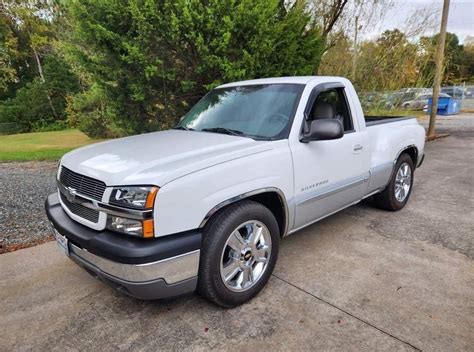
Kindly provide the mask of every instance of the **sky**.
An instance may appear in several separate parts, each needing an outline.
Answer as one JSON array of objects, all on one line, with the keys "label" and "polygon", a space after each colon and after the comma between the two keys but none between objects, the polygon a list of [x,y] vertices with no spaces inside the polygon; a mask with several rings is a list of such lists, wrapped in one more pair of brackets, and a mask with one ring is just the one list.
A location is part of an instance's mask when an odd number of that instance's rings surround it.
[{"label": "sky", "polygon": [[[373,37],[387,29],[399,28],[403,30],[407,25],[408,19],[415,14],[420,13],[435,11],[434,17],[432,21],[432,27],[428,26],[424,31],[423,35],[430,34],[439,31],[443,1],[439,0],[395,0],[392,7],[385,12],[383,19],[378,25],[378,27],[369,32],[364,35],[368,38]],[[461,43],[467,35],[474,36],[474,0],[451,0],[449,11],[447,31],[455,33],[459,38]]]}]

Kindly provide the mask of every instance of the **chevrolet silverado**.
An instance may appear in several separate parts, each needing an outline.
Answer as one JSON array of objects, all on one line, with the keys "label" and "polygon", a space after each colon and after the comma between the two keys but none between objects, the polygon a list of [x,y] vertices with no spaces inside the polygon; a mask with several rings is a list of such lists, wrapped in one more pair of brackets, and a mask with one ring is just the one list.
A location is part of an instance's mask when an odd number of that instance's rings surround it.
[{"label": "chevrolet silverado", "polygon": [[372,195],[379,207],[392,211],[400,210],[407,202],[413,187],[414,173],[423,161],[425,133],[415,118],[364,116],[358,97],[351,83],[345,78],[316,76],[261,79],[225,84],[210,91],[187,113],[173,129],[112,140],[80,148],[68,153],[61,159],[57,175],[58,191],[48,197],[45,206],[53,233],[60,247],[68,257],[96,277],[122,292],[143,299],[156,299],[197,291],[215,304],[225,307],[234,307],[254,297],[266,284],[277,262],[280,239]]}]

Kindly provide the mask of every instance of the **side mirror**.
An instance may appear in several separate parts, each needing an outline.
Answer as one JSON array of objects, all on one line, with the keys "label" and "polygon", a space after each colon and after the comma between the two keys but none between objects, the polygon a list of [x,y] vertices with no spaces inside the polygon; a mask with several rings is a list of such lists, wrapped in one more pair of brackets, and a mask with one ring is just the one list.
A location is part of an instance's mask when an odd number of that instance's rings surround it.
[{"label": "side mirror", "polygon": [[301,142],[306,143],[313,141],[324,140],[330,140],[342,138],[344,134],[344,129],[342,124],[339,120],[333,119],[317,119],[309,122],[309,131],[304,133],[300,140]]}]

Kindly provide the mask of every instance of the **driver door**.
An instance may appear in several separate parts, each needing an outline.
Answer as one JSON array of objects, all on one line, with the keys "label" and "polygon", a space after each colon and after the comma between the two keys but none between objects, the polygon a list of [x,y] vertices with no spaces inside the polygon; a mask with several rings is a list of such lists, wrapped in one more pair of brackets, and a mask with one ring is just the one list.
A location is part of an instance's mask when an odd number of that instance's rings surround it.
[{"label": "driver door", "polygon": [[[332,118],[340,120],[344,127],[344,135],[341,139],[315,141],[307,143],[297,142],[291,146],[294,164],[295,190],[295,230],[315,221],[351,204],[361,198],[369,177],[367,160],[368,147],[365,140],[355,126],[349,107],[344,88],[341,84],[325,84],[316,87],[311,95],[305,112],[306,120],[321,118]],[[327,112],[330,104],[333,108],[332,113]],[[326,104],[322,110],[322,104]]]}]

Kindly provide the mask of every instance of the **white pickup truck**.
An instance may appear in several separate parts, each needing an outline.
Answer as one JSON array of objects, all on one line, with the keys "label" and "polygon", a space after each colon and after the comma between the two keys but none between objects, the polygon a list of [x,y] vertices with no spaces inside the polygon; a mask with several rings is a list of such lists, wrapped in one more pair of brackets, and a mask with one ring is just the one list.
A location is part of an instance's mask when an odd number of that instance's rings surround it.
[{"label": "white pickup truck", "polygon": [[93,275],[123,292],[142,299],[164,298],[197,290],[202,296],[223,307],[233,307],[249,300],[261,290],[268,280],[277,261],[280,239],[327,216],[372,196],[380,207],[394,211],[404,207],[412,190],[415,169],[421,165],[424,155],[425,131],[414,118],[364,117],[356,92],[349,80],[338,77],[288,77],[263,79],[226,84],[211,91],[188,112],[174,129],[113,140],[84,147],[66,154],[61,160],[57,176],[58,191],[46,198],[46,212],[59,245],[70,258]]}]

